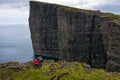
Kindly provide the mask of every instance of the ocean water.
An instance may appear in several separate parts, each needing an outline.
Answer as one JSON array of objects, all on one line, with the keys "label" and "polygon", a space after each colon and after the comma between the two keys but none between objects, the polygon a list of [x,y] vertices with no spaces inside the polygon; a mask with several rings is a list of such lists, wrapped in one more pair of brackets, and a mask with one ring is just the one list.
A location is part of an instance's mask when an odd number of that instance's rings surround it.
[{"label": "ocean water", "polygon": [[7,62],[11,62],[9,61],[16,62],[25,62],[33,60],[34,55],[33,54],[32,44],[30,36],[30,32],[29,27],[28,25],[23,25],[17,24],[15,25],[0,25],[0,63]]}]

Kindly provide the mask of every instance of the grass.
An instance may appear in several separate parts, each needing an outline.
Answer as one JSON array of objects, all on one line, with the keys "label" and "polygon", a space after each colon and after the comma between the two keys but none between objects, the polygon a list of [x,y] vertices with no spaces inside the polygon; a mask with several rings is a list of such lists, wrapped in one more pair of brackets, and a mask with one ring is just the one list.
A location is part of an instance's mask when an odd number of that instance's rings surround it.
[{"label": "grass", "polygon": [[86,13],[93,13],[97,11],[87,10],[81,9],[73,7],[63,5],[59,4],[53,4],[45,2],[35,1],[29,1],[35,3],[36,3],[40,5],[45,5],[43,6],[49,5],[50,6],[51,5],[57,8],[58,9],[62,9],[68,11],[83,12]]},{"label": "grass", "polygon": [[0,80],[120,80],[120,74],[118,73],[109,73],[104,70],[100,69],[88,69],[83,67],[82,64],[83,63],[73,62],[56,62],[48,61],[44,61],[44,65],[42,67],[38,68],[32,68],[25,70],[20,71],[10,70],[11,69],[7,70],[0,70]]},{"label": "grass", "polygon": [[112,19],[110,20],[114,20],[112,21],[120,24],[120,15],[118,15],[110,13],[103,13],[102,17]]},{"label": "grass", "polygon": [[110,13],[105,13],[99,12],[99,10],[98,11],[88,10],[81,9],[73,7],[70,7],[62,5],[56,4],[52,4],[45,2],[33,1],[29,1],[32,2],[36,3],[40,5],[41,5],[41,4],[45,6],[47,5],[51,5],[57,8],[58,9],[62,9],[68,11],[72,12],[70,11],[75,12],[82,12],[88,14],[96,14],[96,12],[98,12],[101,14],[100,17],[108,18],[112,20],[113,22],[118,23],[120,24],[120,15],[118,15]]}]

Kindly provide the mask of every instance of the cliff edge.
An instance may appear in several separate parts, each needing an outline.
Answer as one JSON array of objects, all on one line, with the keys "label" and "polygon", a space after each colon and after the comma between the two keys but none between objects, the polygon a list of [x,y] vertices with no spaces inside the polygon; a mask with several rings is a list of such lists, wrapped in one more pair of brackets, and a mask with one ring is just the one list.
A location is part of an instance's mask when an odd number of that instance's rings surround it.
[{"label": "cliff edge", "polygon": [[57,58],[61,60],[73,61],[86,62],[86,63],[91,65],[91,67],[101,68],[105,68],[109,71],[120,71],[120,16],[109,13],[102,13],[99,11],[84,10],[75,8],[68,7],[60,5],[33,1],[30,1],[30,13],[29,22],[31,35],[34,51],[35,54],[38,54],[42,56],[52,57]]}]

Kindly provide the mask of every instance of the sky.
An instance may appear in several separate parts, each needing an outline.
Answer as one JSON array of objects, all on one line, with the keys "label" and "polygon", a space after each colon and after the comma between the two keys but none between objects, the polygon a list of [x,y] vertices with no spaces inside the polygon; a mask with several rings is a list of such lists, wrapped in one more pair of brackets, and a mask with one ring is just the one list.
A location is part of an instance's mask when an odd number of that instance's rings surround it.
[{"label": "sky", "polygon": [[[29,10],[29,0],[0,0],[0,25],[13,24],[28,24]],[[102,12],[108,12],[116,14],[119,14],[120,16],[120,0],[31,0],[34,1],[46,2],[60,4],[73,7],[84,9],[96,10],[100,10]]]}]

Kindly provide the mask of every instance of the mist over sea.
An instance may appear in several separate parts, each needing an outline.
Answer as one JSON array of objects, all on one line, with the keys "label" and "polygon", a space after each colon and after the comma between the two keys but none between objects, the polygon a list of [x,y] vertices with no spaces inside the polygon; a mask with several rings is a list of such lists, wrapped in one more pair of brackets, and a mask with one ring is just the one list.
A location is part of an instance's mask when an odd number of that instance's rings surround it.
[{"label": "mist over sea", "polygon": [[27,25],[15,24],[17,25],[0,25],[0,63],[7,62],[11,62],[9,61],[16,62],[26,62],[32,60],[33,60],[33,53],[32,44],[30,36],[29,26]]}]

